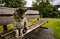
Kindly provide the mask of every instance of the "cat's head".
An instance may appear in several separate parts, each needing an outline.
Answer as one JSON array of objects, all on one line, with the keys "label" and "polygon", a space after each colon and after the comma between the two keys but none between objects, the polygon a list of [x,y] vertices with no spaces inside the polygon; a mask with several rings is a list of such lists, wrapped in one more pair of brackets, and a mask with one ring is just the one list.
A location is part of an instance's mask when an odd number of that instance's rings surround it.
[{"label": "cat's head", "polygon": [[24,16],[25,14],[26,16],[26,11],[29,9],[25,8],[17,8],[15,11],[18,16],[18,18],[22,18],[23,20]]}]

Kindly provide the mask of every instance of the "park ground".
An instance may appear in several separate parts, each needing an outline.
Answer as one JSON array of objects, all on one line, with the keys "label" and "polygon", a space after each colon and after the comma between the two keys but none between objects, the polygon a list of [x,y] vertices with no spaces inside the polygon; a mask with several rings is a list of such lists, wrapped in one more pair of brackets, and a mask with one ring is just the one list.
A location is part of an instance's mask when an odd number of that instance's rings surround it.
[{"label": "park ground", "polygon": [[[50,20],[48,21],[48,23],[46,23],[43,26],[50,27],[53,31],[54,32],[54,37],[55,37],[55,39],[60,39],[60,19],[59,18],[49,18]],[[36,19],[31,19],[31,20],[28,20],[28,23],[30,23],[31,24],[31,23],[36,21]],[[10,29],[13,28],[13,24],[10,24],[8,25],[8,29]],[[2,32],[3,30],[2,26],[0,26],[0,32]],[[43,17],[42,19],[44,19]],[[48,19],[48,18],[47,19]]]}]

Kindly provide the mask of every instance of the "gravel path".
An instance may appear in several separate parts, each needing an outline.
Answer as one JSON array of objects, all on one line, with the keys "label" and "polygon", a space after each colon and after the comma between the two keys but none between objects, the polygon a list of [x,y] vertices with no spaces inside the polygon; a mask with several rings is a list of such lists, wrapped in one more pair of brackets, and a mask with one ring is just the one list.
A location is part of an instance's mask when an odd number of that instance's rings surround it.
[{"label": "gravel path", "polygon": [[28,34],[23,37],[23,39],[54,39],[53,33],[54,34],[51,28],[46,29],[42,29],[38,28],[39,29],[35,30]]}]

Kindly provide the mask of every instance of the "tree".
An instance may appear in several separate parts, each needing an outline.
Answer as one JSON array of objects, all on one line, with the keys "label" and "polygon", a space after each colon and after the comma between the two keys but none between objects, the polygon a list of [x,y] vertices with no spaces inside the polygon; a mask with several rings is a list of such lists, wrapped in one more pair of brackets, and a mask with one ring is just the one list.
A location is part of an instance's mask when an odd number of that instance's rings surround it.
[{"label": "tree", "polygon": [[20,7],[24,7],[24,6],[26,3],[26,1],[22,0],[3,0],[4,3],[5,1],[5,6],[8,7],[15,7],[13,8]]},{"label": "tree", "polygon": [[2,4],[2,0],[0,0],[0,4]]},{"label": "tree", "polygon": [[45,0],[35,0],[37,1],[32,3],[34,4],[32,5],[34,9],[39,11],[39,14],[41,18],[42,16],[45,17],[50,17],[52,14],[52,18],[54,13],[55,16],[56,13],[54,12],[58,10],[57,9],[49,3],[49,0],[43,1]]}]

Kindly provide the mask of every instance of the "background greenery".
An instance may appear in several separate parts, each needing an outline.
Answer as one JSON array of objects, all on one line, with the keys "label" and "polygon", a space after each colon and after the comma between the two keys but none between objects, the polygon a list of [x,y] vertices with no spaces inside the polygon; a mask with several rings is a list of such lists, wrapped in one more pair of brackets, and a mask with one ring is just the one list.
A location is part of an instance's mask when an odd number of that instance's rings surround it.
[{"label": "background greenery", "polygon": [[44,17],[51,18],[57,18],[58,16],[58,12],[57,7],[54,6],[49,3],[49,0],[45,0],[47,1],[45,2],[42,0],[36,0],[36,2],[33,2],[32,7],[33,5],[33,9],[39,11],[39,13],[40,17]]},{"label": "background greenery", "polygon": [[2,3],[5,3],[5,7],[14,7],[12,8],[21,7],[25,7],[23,6],[27,3],[26,2],[25,0],[2,0]]}]

